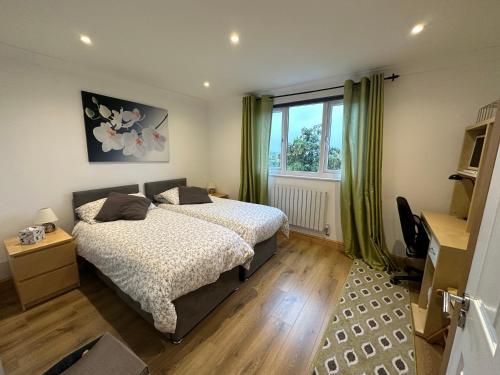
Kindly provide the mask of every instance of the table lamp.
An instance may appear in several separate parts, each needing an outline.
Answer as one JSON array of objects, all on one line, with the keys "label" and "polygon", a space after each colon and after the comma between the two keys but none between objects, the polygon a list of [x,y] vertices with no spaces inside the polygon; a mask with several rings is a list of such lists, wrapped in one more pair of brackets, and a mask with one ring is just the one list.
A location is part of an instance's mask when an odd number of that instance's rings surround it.
[{"label": "table lamp", "polygon": [[211,194],[216,192],[216,186],[214,182],[213,181],[209,181],[209,183],[207,185],[207,189],[210,194]]},{"label": "table lamp", "polygon": [[45,229],[45,233],[49,233],[55,231],[55,225],[53,222],[58,220],[57,216],[55,214],[51,208],[41,208],[37,213],[34,222],[34,224],[41,225],[43,225]]}]

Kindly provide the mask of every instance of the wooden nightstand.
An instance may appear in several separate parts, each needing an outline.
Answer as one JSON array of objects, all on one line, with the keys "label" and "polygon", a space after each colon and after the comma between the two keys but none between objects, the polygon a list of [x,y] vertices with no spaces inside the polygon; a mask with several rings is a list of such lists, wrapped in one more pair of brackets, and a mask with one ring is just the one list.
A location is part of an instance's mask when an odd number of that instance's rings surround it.
[{"label": "wooden nightstand", "polygon": [[46,238],[38,243],[30,245],[22,245],[17,237],[7,238],[4,242],[9,258],[9,262],[14,282],[23,310],[70,290],[79,286],[79,277],[76,261],[75,242],[73,237],[60,228],[56,228],[54,232],[46,234]]},{"label": "wooden nightstand", "polygon": [[219,192],[213,192],[215,193],[210,193],[210,195],[220,198],[224,198],[227,199],[229,198],[229,195],[225,193]]}]

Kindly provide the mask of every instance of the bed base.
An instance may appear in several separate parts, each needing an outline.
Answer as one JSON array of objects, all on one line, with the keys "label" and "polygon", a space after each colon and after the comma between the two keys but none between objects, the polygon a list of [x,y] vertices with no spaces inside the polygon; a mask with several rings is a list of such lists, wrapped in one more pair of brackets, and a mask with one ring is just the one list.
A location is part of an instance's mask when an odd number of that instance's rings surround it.
[{"label": "bed base", "polygon": [[251,263],[249,270],[245,269],[244,267],[240,266],[240,280],[245,281],[252,275],[265,263],[276,253],[277,249],[277,232],[272,237],[268,239],[258,243],[254,246],[254,250],[255,254]]},{"label": "bed base", "polygon": [[[177,318],[177,323],[175,333],[164,333],[173,344],[177,344],[181,343],[183,338],[229,296],[239,288],[238,266],[226,272],[222,273],[217,281],[211,284],[206,285],[198,289],[178,298],[173,301],[176,310]],[[94,266],[92,266],[99,278],[119,296],[122,300],[142,317],[149,322],[154,325],[153,317],[150,313],[143,310],[138,302],[134,300],[117,286],[110,279]]]}]

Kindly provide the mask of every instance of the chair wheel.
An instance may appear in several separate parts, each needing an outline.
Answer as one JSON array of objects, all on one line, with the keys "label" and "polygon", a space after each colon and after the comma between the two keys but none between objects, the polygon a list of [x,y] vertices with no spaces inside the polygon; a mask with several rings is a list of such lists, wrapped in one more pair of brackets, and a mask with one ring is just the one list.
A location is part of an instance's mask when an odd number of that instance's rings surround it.
[{"label": "chair wheel", "polygon": [[391,278],[390,281],[391,284],[395,285],[399,285],[401,282],[402,281]]}]

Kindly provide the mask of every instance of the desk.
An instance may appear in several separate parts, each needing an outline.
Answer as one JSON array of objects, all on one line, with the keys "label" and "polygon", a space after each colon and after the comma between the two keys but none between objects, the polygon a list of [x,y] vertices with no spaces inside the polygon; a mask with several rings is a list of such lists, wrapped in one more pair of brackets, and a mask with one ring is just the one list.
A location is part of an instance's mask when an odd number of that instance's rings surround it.
[{"label": "desk", "polygon": [[430,239],[429,249],[427,257],[421,289],[419,296],[418,303],[412,303],[413,326],[415,333],[431,342],[441,330],[450,323],[442,311],[442,299],[436,291],[457,288],[461,277],[466,274],[467,267],[466,258],[469,234],[466,230],[467,222],[452,215],[423,211],[421,216]]}]

